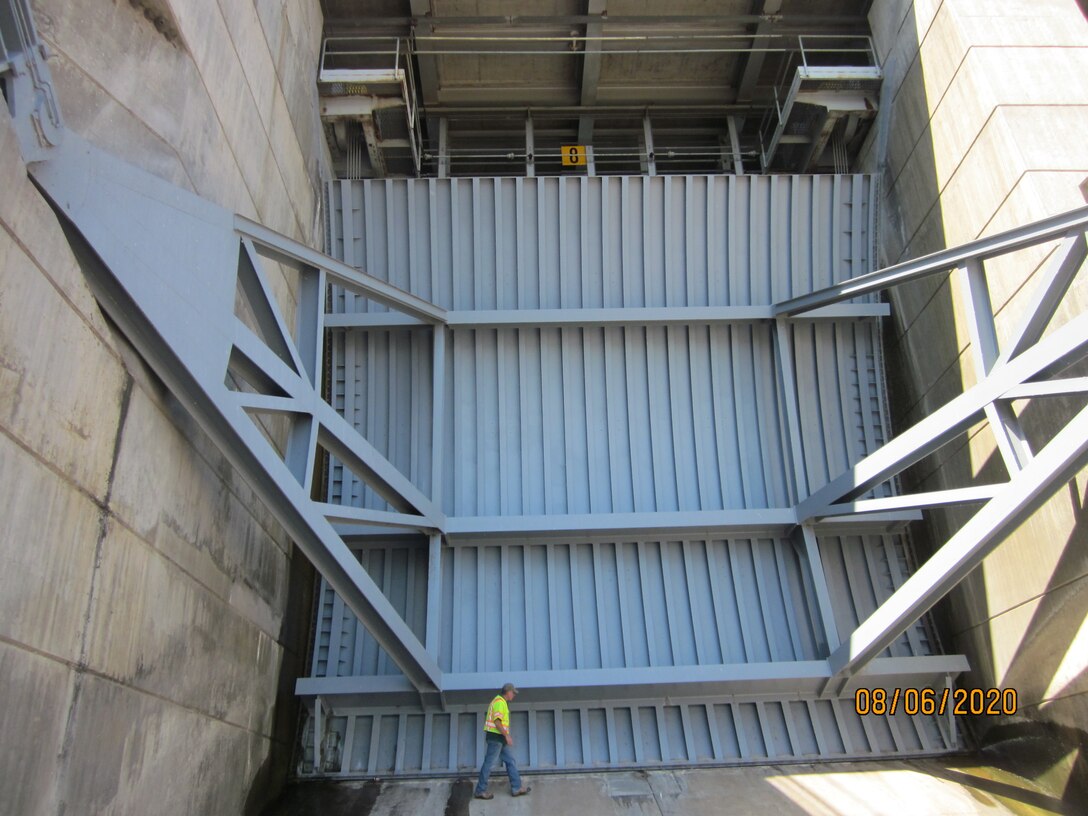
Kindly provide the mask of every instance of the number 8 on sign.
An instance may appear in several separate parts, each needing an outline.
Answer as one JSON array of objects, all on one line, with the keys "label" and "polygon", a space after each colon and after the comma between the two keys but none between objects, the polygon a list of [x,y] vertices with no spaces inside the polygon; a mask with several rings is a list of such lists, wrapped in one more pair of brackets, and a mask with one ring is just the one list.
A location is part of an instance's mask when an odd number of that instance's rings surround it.
[{"label": "number 8 on sign", "polygon": [[582,166],[586,165],[586,147],[583,145],[563,145],[561,148],[563,166]]}]

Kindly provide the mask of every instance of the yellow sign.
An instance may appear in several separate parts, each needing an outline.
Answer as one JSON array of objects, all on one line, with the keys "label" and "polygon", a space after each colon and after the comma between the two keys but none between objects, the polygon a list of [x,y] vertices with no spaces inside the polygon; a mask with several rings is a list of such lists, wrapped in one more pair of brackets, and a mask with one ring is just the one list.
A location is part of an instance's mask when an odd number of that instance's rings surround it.
[{"label": "yellow sign", "polygon": [[563,166],[586,166],[586,147],[583,145],[563,145],[561,148]]}]

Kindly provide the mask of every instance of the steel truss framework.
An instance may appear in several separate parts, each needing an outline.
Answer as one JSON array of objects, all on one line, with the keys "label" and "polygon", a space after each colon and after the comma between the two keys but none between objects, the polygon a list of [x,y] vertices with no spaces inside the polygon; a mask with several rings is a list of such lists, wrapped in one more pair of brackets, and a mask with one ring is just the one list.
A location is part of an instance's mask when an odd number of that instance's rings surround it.
[{"label": "steel truss framework", "polygon": [[[811,575],[829,653],[809,662],[559,671],[513,678],[541,701],[578,693],[598,700],[749,692],[771,686],[796,693],[840,695],[864,673],[870,684],[952,675],[967,668],[963,657],[878,658],[885,649],[1088,460],[1088,408],[1082,410],[1039,451],[1032,451],[1010,403],[1016,400],[1086,393],[1085,378],[1061,378],[1064,371],[1088,353],[1088,314],[1044,334],[1085,257],[1088,207],[883,270],[761,310],[666,308],[647,313],[588,310],[453,313],[445,310],[137,169],[67,132],[46,139],[25,110],[15,112],[17,127],[31,174],[67,226],[102,307],[239,470],[334,589],[404,674],[405,679],[373,678],[349,690],[392,702],[412,695],[427,709],[474,699],[503,680],[497,673],[443,674],[436,658],[442,550],[460,536],[543,534],[596,536],[667,531],[791,531]],[[449,326],[541,325],[663,322],[776,321],[778,367],[785,391],[796,506],[777,510],[501,518],[445,518],[437,496],[422,493],[321,397],[325,288],[333,283],[394,309],[405,323],[432,327],[438,383]],[[805,496],[794,366],[786,332],[787,322],[827,316],[872,316],[873,306],[834,303],[956,268],[970,292],[972,344],[982,376],[978,383],[811,495]],[[977,514],[855,630],[839,637],[815,537],[824,528],[870,523],[874,513],[901,520],[916,518],[916,508],[979,502]],[[872,500],[857,499],[985,418],[993,429],[1011,477],[1003,484]],[[408,626],[344,540],[380,528],[414,530],[429,536],[426,633],[422,641]],[[1059,239],[1026,316],[1003,349],[998,345],[984,265],[996,256]],[[318,448],[338,458],[390,504],[390,512],[334,505],[312,498]],[[297,304],[286,311],[272,292],[275,269],[297,275]],[[28,73],[17,55],[9,68],[18,99],[27,98]],[[346,690],[303,682],[299,691],[318,695]],[[287,418],[287,433],[277,440],[268,417]],[[438,388],[432,406],[437,416],[447,409]]]}]

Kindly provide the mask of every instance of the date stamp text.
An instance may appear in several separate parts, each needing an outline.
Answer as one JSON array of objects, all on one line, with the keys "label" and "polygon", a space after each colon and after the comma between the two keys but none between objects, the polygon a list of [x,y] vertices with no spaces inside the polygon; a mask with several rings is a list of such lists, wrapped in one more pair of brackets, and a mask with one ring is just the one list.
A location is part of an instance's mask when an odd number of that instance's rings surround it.
[{"label": "date stamp text", "polygon": [[949,712],[955,715],[1013,715],[1017,713],[1018,696],[1015,688],[962,689],[941,689],[908,687],[891,689],[877,688],[858,688],[854,694],[855,712],[859,715],[893,716],[900,712],[910,715],[943,715]]}]

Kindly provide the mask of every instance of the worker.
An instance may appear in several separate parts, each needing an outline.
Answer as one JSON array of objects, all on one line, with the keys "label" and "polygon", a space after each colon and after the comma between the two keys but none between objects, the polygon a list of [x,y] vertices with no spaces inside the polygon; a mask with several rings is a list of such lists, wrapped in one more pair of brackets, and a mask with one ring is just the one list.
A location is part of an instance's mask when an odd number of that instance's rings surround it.
[{"label": "worker", "polygon": [[514,742],[510,733],[509,712],[509,702],[513,700],[518,691],[513,683],[506,683],[490,703],[484,722],[485,741],[486,751],[474,794],[476,799],[493,799],[493,794],[487,791],[489,775],[496,758],[500,757],[506,768],[510,783],[512,795],[516,797],[528,794],[532,788],[522,785],[516,761],[512,751]]}]

